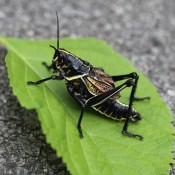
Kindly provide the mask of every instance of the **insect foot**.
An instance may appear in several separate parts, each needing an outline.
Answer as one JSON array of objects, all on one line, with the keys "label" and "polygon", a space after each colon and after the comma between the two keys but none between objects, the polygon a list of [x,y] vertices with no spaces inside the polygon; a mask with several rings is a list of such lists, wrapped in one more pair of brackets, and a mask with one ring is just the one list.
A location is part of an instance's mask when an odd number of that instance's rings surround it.
[{"label": "insect foot", "polygon": [[139,97],[135,97],[134,96],[133,101],[139,101],[150,100],[152,98],[148,96],[147,97],[137,98]]},{"label": "insect foot", "polygon": [[124,135],[126,135],[130,137],[134,138],[138,137],[140,139],[138,140],[143,140],[144,139],[143,136],[131,133],[131,132],[123,130],[122,133]]},{"label": "insect foot", "polygon": [[29,82],[28,80],[27,85],[38,85],[38,83],[30,81]]},{"label": "insect foot", "polygon": [[83,137],[82,129],[78,127],[79,135],[80,139],[84,138]]},{"label": "insect foot", "polygon": [[42,62],[42,64],[49,72],[50,70],[51,68],[52,70],[52,64],[50,67],[46,62]]}]

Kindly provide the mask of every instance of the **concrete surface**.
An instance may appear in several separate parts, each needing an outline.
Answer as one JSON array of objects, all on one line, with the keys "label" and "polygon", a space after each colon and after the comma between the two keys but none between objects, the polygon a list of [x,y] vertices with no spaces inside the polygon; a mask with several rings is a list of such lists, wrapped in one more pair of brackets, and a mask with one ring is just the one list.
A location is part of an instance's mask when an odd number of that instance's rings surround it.
[{"label": "concrete surface", "polygon": [[[45,1],[39,0],[35,1],[15,0],[0,0],[0,35],[24,38],[55,38],[56,24],[55,11],[57,10],[59,15],[61,28],[60,33],[61,37],[67,36],[74,37],[93,36],[107,41],[115,49],[132,61],[134,65],[146,74],[157,87],[162,97],[169,106],[175,115],[175,65],[174,61],[175,45],[175,4],[174,0],[149,0],[145,1],[139,0],[113,0],[103,1],[87,0],[89,1],[81,0],[72,1],[64,0],[55,0]],[[3,58],[4,52],[0,47],[0,141],[0,175],[42,175],[69,174],[65,166],[46,142],[41,130],[35,111],[29,111],[21,107],[16,98],[13,95],[9,83]],[[175,174],[172,169],[171,174]]]}]

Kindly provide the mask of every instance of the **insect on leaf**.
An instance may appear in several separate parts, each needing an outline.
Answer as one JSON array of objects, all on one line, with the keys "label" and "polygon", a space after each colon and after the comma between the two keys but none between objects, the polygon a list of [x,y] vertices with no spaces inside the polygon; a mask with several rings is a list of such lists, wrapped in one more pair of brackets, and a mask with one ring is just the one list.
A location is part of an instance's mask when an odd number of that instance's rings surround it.
[{"label": "insect on leaf", "polygon": [[[80,140],[76,126],[80,113],[80,108],[76,102],[71,98],[66,89],[64,80],[60,81],[49,81],[37,86],[27,86],[26,81],[36,81],[43,78],[49,77],[52,73],[47,71],[41,62],[45,61],[50,65],[54,50],[49,48],[49,44],[56,45],[56,41],[52,40],[46,40],[34,41],[0,37],[0,42],[8,49],[8,53],[6,57],[6,63],[10,80],[10,84],[21,105],[29,109],[36,109],[40,120],[43,132],[46,136],[47,141],[56,151],[58,155],[62,157],[72,175],[104,175],[108,174],[113,175],[124,175],[129,174],[136,175],[140,174],[149,175],[162,175],[167,174],[170,167],[169,163],[173,162],[172,157],[173,144],[172,127],[170,123],[173,120],[169,110],[158,94],[156,89],[146,77],[139,71],[134,68],[129,61],[117,53],[108,45],[104,42],[93,38],[75,39],[64,39],[60,40],[60,46],[63,47],[79,57],[89,62],[96,67],[103,67],[105,71],[111,75],[116,75],[125,74],[135,71],[140,75],[137,91],[137,96],[141,97],[146,96],[151,96],[151,100],[142,102],[134,102],[134,108],[141,113],[143,119],[137,123],[129,123],[129,127],[130,131],[140,134],[144,136],[144,140],[142,141],[124,136],[121,133],[123,122],[117,122],[104,117],[100,114],[91,110],[85,111],[84,117],[82,123],[84,138]],[[128,103],[130,88],[121,93],[122,97],[120,99],[123,103]],[[118,81],[116,85],[121,84]]]}]

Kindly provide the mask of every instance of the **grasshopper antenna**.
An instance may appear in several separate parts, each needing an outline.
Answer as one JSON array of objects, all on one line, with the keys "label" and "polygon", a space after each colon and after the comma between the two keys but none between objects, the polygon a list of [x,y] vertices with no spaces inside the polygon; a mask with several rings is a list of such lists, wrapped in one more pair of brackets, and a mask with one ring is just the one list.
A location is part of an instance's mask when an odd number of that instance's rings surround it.
[{"label": "grasshopper antenna", "polygon": [[56,10],[57,23],[57,50],[59,47],[59,20],[57,11]]}]

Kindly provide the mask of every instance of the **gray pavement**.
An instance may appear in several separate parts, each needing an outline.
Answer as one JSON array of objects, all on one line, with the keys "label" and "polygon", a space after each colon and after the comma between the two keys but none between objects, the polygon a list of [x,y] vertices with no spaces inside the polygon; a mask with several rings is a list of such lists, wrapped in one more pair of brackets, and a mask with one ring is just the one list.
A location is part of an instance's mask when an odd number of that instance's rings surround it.
[{"label": "gray pavement", "polygon": [[[145,1],[139,0],[110,0],[106,1],[82,0],[71,1],[65,0],[55,0],[45,1],[39,0],[35,1],[15,0],[0,0],[0,35],[23,38],[32,38],[36,39],[55,38],[56,22],[55,12],[57,9],[60,20],[60,35],[63,37],[81,37],[90,36],[106,40],[112,47],[130,60],[134,65],[148,76],[158,89],[162,97],[170,108],[173,114],[175,114],[175,64],[174,60],[175,46],[175,4],[174,0],[149,0]],[[5,52],[0,46],[0,175],[45,175],[69,174],[65,166],[46,142],[41,130],[35,111],[29,111],[21,107],[17,100],[13,95],[8,80],[4,61],[2,58]],[[175,174],[172,170],[171,174]]]}]

